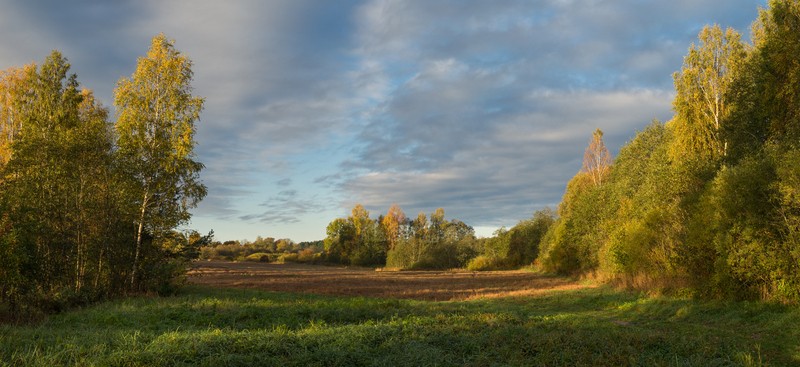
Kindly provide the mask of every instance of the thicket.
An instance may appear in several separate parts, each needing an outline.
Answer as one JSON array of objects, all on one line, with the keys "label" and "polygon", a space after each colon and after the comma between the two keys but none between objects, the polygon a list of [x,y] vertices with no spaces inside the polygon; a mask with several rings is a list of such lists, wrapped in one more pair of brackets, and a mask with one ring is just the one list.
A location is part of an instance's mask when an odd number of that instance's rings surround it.
[{"label": "thicket", "polygon": [[[674,117],[666,123],[654,122],[639,133],[621,149],[615,162],[585,167],[568,183],[555,223],[545,236],[538,262],[547,270],[564,274],[592,274],[644,289],[684,289],[701,296],[727,298],[757,298],[790,302],[800,302],[800,62],[800,2],[772,0],[752,26],[753,44],[744,43],[737,31],[707,25],[699,34],[699,43],[691,46],[680,71],[675,73]],[[596,133],[583,161],[600,155]]]},{"label": "thicket", "polygon": [[203,165],[196,161],[193,151],[194,124],[202,107],[202,99],[191,95],[191,61],[174,49],[172,42],[160,35],[155,37],[146,56],[139,59],[137,69],[130,78],[121,78],[115,93],[117,124],[109,123],[108,112],[87,89],[81,89],[75,74],[69,74],[70,64],[58,51],[53,51],[41,65],[29,65],[0,72],[0,313],[7,311],[19,316],[30,312],[47,311],[128,292],[169,291],[175,278],[184,272],[188,260],[197,256],[199,247],[211,240],[211,234],[203,236],[195,232],[179,232],[174,229],[188,221],[190,211],[205,195],[206,189],[196,178]]}]

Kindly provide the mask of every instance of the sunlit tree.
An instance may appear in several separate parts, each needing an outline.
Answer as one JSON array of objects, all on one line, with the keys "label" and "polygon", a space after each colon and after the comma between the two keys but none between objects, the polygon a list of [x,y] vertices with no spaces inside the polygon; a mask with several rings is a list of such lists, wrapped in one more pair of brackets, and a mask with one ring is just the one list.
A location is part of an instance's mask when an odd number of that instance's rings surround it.
[{"label": "sunlit tree", "polygon": [[728,149],[728,143],[722,138],[723,126],[728,117],[730,106],[728,99],[728,93],[737,70],[742,64],[746,56],[746,50],[739,33],[730,27],[724,31],[717,25],[704,27],[698,35],[700,45],[692,45],[680,71],[673,75],[676,94],[673,105],[676,114],[672,123],[675,130],[676,145],[673,154],[676,159],[696,158],[705,161],[714,161],[724,156]]},{"label": "sunlit tree", "polygon": [[35,73],[36,66],[32,64],[21,68],[13,68],[0,72],[0,169],[10,160],[12,152],[12,145],[14,141],[19,133],[24,115],[24,107],[23,98],[24,94],[32,85],[32,77]]},{"label": "sunlit tree", "polygon": [[195,126],[203,106],[203,99],[192,95],[192,61],[175,49],[172,41],[162,34],[153,38],[148,54],[139,59],[136,70],[131,77],[120,80],[115,91],[115,104],[117,108],[116,130],[119,137],[118,142],[120,159],[132,177],[131,201],[136,207],[136,226],[135,251],[130,279],[131,284],[135,284],[145,234],[156,238],[190,219],[189,211],[206,195],[206,188],[199,180],[198,175],[203,166],[195,157]]},{"label": "sunlit tree", "polygon": [[612,161],[611,156],[603,141],[603,133],[600,129],[596,129],[585,152],[581,171],[588,174],[594,186],[600,186],[608,174]]},{"label": "sunlit tree", "polygon": [[393,249],[401,239],[403,235],[403,227],[406,225],[407,219],[400,206],[396,204],[392,204],[387,213],[382,219],[381,224],[386,234],[388,246],[388,250]]}]

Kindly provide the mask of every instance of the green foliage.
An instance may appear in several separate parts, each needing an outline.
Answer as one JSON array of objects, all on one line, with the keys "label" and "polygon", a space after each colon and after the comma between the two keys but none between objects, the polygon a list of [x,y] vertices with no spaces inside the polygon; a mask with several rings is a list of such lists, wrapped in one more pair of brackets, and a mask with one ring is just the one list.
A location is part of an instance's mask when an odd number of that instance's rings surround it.
[{"label": "green foliage", "polygon": [[486,239],[483,244],[483,254],[492,258],[506,258],[509,256],[510,246],[510,231],[504,227],[501,227],[494,232],[492,237]]},{"label": "green foliage", "polygon": [[645,298],[602,288],[547,293],[539,297],[451,302],[424,302],[403,300],[321,296],[226,289],[188,288],[172,298],[151,297],[119,300],[72,312],[52,316],[41,325],[21,326],[0,325],[0,365],[28,366],[41,365],[211,366],[216,365],[346,366],[377,365],[407,366],[522,365],[669,365],[724,366],[758,362],[768,365],[795,365],[798,360],[800,314],[796,308],[754,303],[708,303],[668,298]]},{"label": "green foliage", "polygon": [[731,28],[724,31],[717,25],[704,27],[698,35],[700,44],[691,47],[680,72],[674,73],[674,80],[676,95],[673,105],[676,113],[673,123],[675,134],[675,146],[672,157],[677,161],[687,161],[691,164],[695,161],[716,161],[727,154],[728,143],[721,135],[729,115],[729,91],[735,74],[741,66],[746,56],[745,46],[741,41],[741,36]]},{"label": "green foliage", "polygon": [[[163,156],[171,162],[165,166],[152,167],[146,172],[141,164],[132,164],[130,136],[147,134],[124,128],[140,123],[179,117],[168,112],[141,111],[133,116],[127,113],[137,101],[132,96],[119,106],[121,111],[116,132],[108,121],[108,111],[96,101],[91,91],[81,90],[76,76],[69,73],[70,65],[58,51],[53,51],[40,66],[32,65],[0,74],[0,128],[3,138],[0,144],[0,248],[3,275],[0,279],[0,307],[9,307],[19,318],[37,310],[50,311],[134,290],[155,291],[167,290],[185,269],[188,261],[198,256],[200,235],[175,233],[173,228],[189,220],[189,212],[179,210],[193,206],[204,194],[204,187],[196,185],[188,171],[196,172],[202,164],[182,162],[177,155],[191,156],[193,133],[188,131],[172,141],[178,155],[163,149],[146,159]],[[161,183],[150,186],[149,194],[133,193],[137,182],[156,182],[142,177],[168,177],[172,174],[179,176],[179,190],[165,190]],[[148,203],[147,212],[151,224],[137,232],[130,226],[140,217],[134,204],[143,196]],[[188,107],[177,114],[197,119],[195,111]],[[155,82],[138,87],[138,92],[163,86]],[[163,137],[166,130],[150,129],[149,133]],[[154,139],[149,146],[162,148],[167,146]],[[131,88],[122,83],[120,87],[131,93]],[[190,69],[184,67],[183,74],[191,74]],[[182,129],[168,129],[171,134]]]},{"label": "green foliage", "polygon": [[800,65],[797,61],[797,56],[800,52],[800,40],[796,36],[800,30],[800,4],[790,0],[770,0],[768,9],[762,9],[757,23],[754,27],[757,31],[755,40],[756,52],[752,66],[756,75],[753,79],[754,84],[749,87],[754,90],[749,94],[757,97],[755,103],[747,104],[744,108],[753,108],[759,112],[751,114],[763,118],[757,121],[767,125],[768,139],[786,149],[795,149],[800,148],[800,100]]},{"label": "green foliage", "polygon": [[568,184],[562,202],[559,207],[559,218],[550,226],[548,234],[543,237],[539,260],[540,265],[547,271],[563,274],[570,274],[594,272],[598,268],[599,260],[599,252],[607,234],[600,225],[614,212],[614,203],[610,200],[607,181],[597,186],[589,173],[579,172]]},{"label": "green foliage", "polygon": [[677,277],[677,254],[682,232],[680,217],[681,187],[679,174],[671,163],[668,152],[672,142],[672,133],[660,122],[654,122],[621,149],[612,171],[609,188],[617,212],[602,225],[609,234],[608,240],[603,246],[600,259],[601,269],[607,277],[620,277],[627,280],[642,277],[653,279]]},{"label": "green foliage", "polygon": [[555,222],[555,214],[549,207],[534,213],[532,218],[521,221],[511,229],[501,228],[494,232],[494,236],[483,241],[481,255],[474,259],[475,263],[470,262],[468,266],[483,266],[477,264],[492,264],[487,266],[492,269],[505,269],[529,265],[538,257],[541,244],[545,235]]},{"label": "green foliage", "polygon": [[324,246],[327,256],[330,261],[348,263],[351,255],[354,251],[355,241],[355,228],[347,219],[337,218],[328,225],[326,230],[327,236],[324,242]]},{"label": "green foliage", "polygon": [[379,221],[370,219],[368,211],[359,204],[353,208],[351,217],[334,219],[327,227],[327,236],[323,243],[329,261],[347,264],[367,266],[384,264],[386,259],[387,239]]},{"label": "green foliage", "polygon": [[327,261],[363,266],[384,265],[390,268],[403,269],[446,269],[463,267],[473,257],[477,255],[476,244],[473,228],[459,220],[446,221],[441,207],[432,213],[430,222],[424,213],[420,213],[414,221],[408,221],[400,208],[395,203],[389,211],[387,216],[374,220],[369,218],[369,213],[361,205],[357,205],[348,218],[338,218],[329,223],[327,230],[327,236],[324,242]]},{"label": "green foliage", "polygon": [[466,269],[470,271],[484,271],[501,270],[509,268],[507,262],[505,259],[484,255],[479,255],[468,262]]},{"label": "green foliage", "polygon": [[508,261],[512,266],[516,266],[529,265],[538,257],[540,245],[543,238],[555,221],[556,215],[549,207],[535,212],[532,218],[520,222],[509,230]]},{"label": "green foliage", "polygon": [[239,261],[274,262],[288,261],[308,263],[322,263],[323,241],[316,241],[295,243],[289,239],[277,239],[270,237],[263,237],[259,236],[253,241],[246,241],[205,242],[199,249],[199,259],[206,260]]},{"label": "green foliage", "polygon": [[270,260],[270,256],[271,254],[261,252],[257,252],[246,256],[244,259],[245,261],[258,262],[271,262]]},{"label": "green foliage", "polygon": [[701,202],[702,206],[698,212],[715,213],[704,220],[698,218],[697,237],[714,244],[712,248],[694,247],[695,252],[702,250],[704,262],[697,262],[692,272],[700,289],[705,293],[719,296],[758,297],[790,301],[800,299],[800,256],[798,252],[797,231],[800,218],[796,196],[798,154],[794,151],[783,153],[773,147],[761,154],[742,159],[736,166],[722,169]]},{"label": "green foliage", "polygon": [[419,246],[413,239],[400,241],[395,244],[395,247],[387,252],[386,267],[393,269],[408,269],[413,267],[417,260],[416,253]]},{"label": "green foliage", "polygon": [[546,270],[559,273],[592,273],[651,291],[679,291],[684,286],[694,295],[724,298],[761,298],[793,303],[800,301],[800,158],[800,63],[796,62],[800,46],[800,6],[796,1],[772,0],[753,26],[754,46],[743,43],[736,31],[707,26],[699,33],[699,44],[691,47],[681,70],[675,74],[675,117],[667,124],[653,123],[623,147],[607,178],[599,185],[584,169],[569,182],[555,222],[541,241],[538,262]]},{"label": "green foliage", "polygon": [[571,274],[576,272],[580,267],[580,261],[573,234],[566,221],[558,220],[551,228],[545,236],[543,250],[540,255],[539,261],[542,268],[546,271],[558,274]]},{"label": "green foliage", "polygon": [[754,47],[747,58],[745,67],[738,71],[731,94],[733,108],[726,133],[732,141],[732,154],[698,201],[687,243],[688,249],[686,258],[692,266],[690,272],[700,292],[717,296],[756,297],[792,302],[800,300],[799,262],[797,237],[798,209],[796,196],[798,156],[796,151],[800,134],[797,123],[800,112],[798,81],[800,70],[796,57],[800,44],[796,36],[800,19],[800,6],[794,1],[770,1],[769,8],[763,9],[754,27]]},{"label": "green foliage", "polygon": [[115,200],[115,174],[111,159],[113,143],[106,110],[97,104],[90,91],[80,91],[76,76],[69,74],[70,65],[60,53],[54,50],[41,66],[30,66],[23,69],[24,76],[10,82],[18,84],[5,91],[8,111],[17,121],[16,134],[12,136],[8,161],[0,169],[0,207],[4,208],[1,246],[6,254],[7,269],[14,273],[0,279],[2,293],[0,297],[14,308],[49,308],[48,304],[61,303],[65,294],[74,294],[78,298],[93,298],[102,293],[115,291],[108,273],[117,262],[109,256],[108,249],[118,244],[114,234],[126,219],[118,215],[118,204]]},{"label": "green foliage", "polygon": [[24,249],[19,247],[22,245],[18,239],[18,235],[13,228],[7,212],[3,211],[4,215],[0,216],[0,280],[0,295],[5,302],[11,303],[16,307],[22,307],[24,304],[23,300],[30,292],[31,282],[27,278],[31,276],[24,268],[28,262],[25,258],[29,253]]},{"label": "green foliage", "polygon": [[476,240],[473,228],[458,220],[447,221],[443,209],[439,208],[432,214],[429,222],[424,213],[419,213],[417,219],[411,222],[405,229],[406,237],[399,240],[392,249],[387,252],[386,267],[400,269],[448,269],[464,267],[470,259],[477,255]]},{"label": "green foliage", "polygon": [[153,38],[151,46],[146,56],[139,59],[136,70],[130,78],[121,78],[115,91],[115,105],[117,109],[117,120],[115,126],[118,137],[117,154],[121,164],[130,174],[127,200],[131,205],[130,209],[135,215],[137,228],[136,243],[130,278],[131,286],[137,285],[141,255],[146,235],[152,236],[151,246],[158,246],[167,232],[180,225],[187,223],[190,217],[189,209],[194,208],[206,194],[206,187],[198,180],[203,164],[195,160],[194,147],[195,122],[199,119],[204,99],[192,95],[191,82],[192,78],[191,61],[174,48],[173,42],[161,34]]}]

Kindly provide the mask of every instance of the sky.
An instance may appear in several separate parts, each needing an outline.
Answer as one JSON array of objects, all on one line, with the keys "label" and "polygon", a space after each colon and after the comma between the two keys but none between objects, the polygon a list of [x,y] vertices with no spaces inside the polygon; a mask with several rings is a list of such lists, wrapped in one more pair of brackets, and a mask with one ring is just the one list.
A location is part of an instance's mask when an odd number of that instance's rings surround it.
[{"label": "sky", "polygon": [[476,228],[477,235],[488,236],[500,226],[510,227],[544,207],[557,207],[568,180],[580,170],[583,153],[595,128],[603,129],[605,142],[613,154],[655,118],[665,122],[672,116],[673,76],[704,24],[735,28],[748,40],[750,25],[767,0],[408,0],[318,1],[304,0],[236,0],[0,1],[0,70],[43,60],[54,48],[64,53],[83,87],[92,89],[114,118],[113,92],[119,78],[130,76],[153,36],[163,32],[194,64],[194,94],[205,98],[205,107],[197,124],[197,159],[206,165],[201,175],[209,194],[194,211],[190,227],[205,233],[213,229],[216,240],[252,240],[259,236],[307,241],[324,239],[327,224],[360,202],[376,217],[396,202],[410,218],[443,207],[448,219],[459,219]]}]

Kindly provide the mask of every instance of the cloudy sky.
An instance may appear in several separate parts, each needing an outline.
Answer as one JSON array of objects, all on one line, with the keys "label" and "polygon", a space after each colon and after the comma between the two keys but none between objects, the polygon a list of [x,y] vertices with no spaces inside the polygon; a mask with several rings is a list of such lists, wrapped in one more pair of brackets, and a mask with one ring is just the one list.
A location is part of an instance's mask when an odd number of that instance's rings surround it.
[{"label": "cloudy sky", "polygon": [[33,1],[0,1],[0,69],[42,61],[53,48],[63,52],[84,87],[92,89],[113,112],[113,90],[119,77],[132,75],[138,57],[144,55],[153,36],[163,31],[194,63],[194,93],[207,99],[197,132],[198,158],[207,166],[201,175],[210,193],[194,212],[193,227],[203,232],[214,229],[217,239],[253,239],[258,235],[305,240],[323,239],[327,223],[360,202],[376,216],[397,202],[409,216],[443,207],[447,217],[463,220],[484,235],[528,217],[536,210],[558,204],[566,183],[580,168],[582,155],[594,128],[602,129],[612,154],[653,119],[667,120],[671,117],[672,73],[680,68],[682,59],[703,25],[713,23],[739,30],[749,40],[749,26],[766,0],[441,0],[342,0],[255,0]]}]

